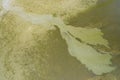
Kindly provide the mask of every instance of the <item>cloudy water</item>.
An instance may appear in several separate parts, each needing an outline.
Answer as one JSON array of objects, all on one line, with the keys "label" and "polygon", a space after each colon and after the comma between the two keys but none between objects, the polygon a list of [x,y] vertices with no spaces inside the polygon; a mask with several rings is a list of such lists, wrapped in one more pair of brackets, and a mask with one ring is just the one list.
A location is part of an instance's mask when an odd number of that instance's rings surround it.
[{"label": "cloudy water", "polygon": [[[0,10],[4,15],[0,16],[0,80],[119,80],[120,78],[120,36],[119,38],[120,30],[120,8],[119,10],[120,0],[80,0],[82,1],[76,0],[68,0],[68,2],[65,0],[61,0],[61,2],[58,0],[50,0],[52,1],[43,0],[39,1],[35,0],[27,0],[24,2],[23,0],[13,1],[12,3],[14,7],[10,7],[9,9],[6,7],[8,11],[1,5],[2,0],[0,2]],[[53,3],[57,3],[53,7]],[[27,3],[30,6],[26,6]],[[80,10],[79,7],[83,7]],[[63,3],[66,5],[64,7]],[[55,9],[54,7],[57,5]],[[70,4],[73,3],[74,5]],[[48,6],[45,5],[48,4]],[[62,3],[62,8],[61,6]]]},{"label": "cloudy water", "polygon": [[107,0],[98,0],[98,3],[97,3],[95,8],[92,9],[82,13],[80,13],[76,16],[71,18],[69,22],[69,24],[73,25],[77,27],[96,27],[101,28],[103,33],[104,33],[104,37],[109,41],[110,45],[113,49],[114,50],[119,52],[114,52],[116,53],[120,53],[120,36],[119,38],[120,30],[120,9],[118,8],[120,3],[120,1],[118,0],[108,0],[111,1],[111,2],[103,4],[101,4]]}]

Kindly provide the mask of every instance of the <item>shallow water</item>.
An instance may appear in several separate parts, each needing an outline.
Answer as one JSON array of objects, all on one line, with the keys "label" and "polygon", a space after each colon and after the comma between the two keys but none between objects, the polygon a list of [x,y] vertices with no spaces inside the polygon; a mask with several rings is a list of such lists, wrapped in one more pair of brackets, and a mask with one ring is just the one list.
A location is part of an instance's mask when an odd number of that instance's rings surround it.
[{"label": "shallow water", "polygon": [[[96,27],[101,28],[102,32],[104,33],[104,37],[109,41],[110,45],[115,52],[116,54],[120,53],[120,36],[119,38],[120,30],[120,9],[118,7],[120,3],[120,1],[118,0],[113,0],[113,2],[108,4],[104,6],[98,6],[97,8],[93,8],[93,9],[86,11],[88,12],[80,13],[76,16],[70,19],[69,24],[73,25],[77,27]],[[98,0],[98,5],[101,4],[102,0]]]},{"label": "shallow water", "polygon": [[[16,14],[12,13],[13,12],[8,12],[2,20],[0,24],[0,34],[1,32],[0,39],[0,65],[0,80],[119,80],[120,78],[120,62],[119,64],[120,58],[120,36],[119,38],[120,30],[119,25],[120,25],[119,21],[120,11],[118,8],[120,1],[118,0],[117,0],[112,3],[104,7],[100,7],[96,9],[94,8],[84,13],[80,13],[76,16],[72,17],[67,23],[71,25],[73,25],[77,27],[97,27],[101,29],[104,34],[104,38],[108,40],[110,44],[111,50],[110,48],[110,52],[112,52],[113,57],[112,61],[115,66],[117,67],[116,70],[110,73],[104,74],[100,76],[98,76],[94,74],[85,67],[85,65],[81,64],[78,60],[70,55],[67,49],[68,47],[65,41],[60,34],[60,31],[57,27],[56,30],[48,30],[47,28],[43,28],[42,25],[35,25],[30,23],[23,20],[19,17],[16,17]],[[28,26],[30,27],[32,26],[33,28],[31,32],[32,33],[30,33],[25,30],[28,30]],[[98,3],[99,4],[102,2],[99,0]]]}]

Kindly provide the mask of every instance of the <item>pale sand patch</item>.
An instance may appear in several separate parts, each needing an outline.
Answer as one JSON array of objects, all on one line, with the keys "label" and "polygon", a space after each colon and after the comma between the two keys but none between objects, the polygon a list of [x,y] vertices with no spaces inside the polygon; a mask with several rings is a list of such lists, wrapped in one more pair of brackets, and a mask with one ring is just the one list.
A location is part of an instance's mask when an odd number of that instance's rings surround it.
[{"label": "pale sand patch", "polygon": [[31,0],[14,0],[16,1],[12,4],[15,6],[22,6],[25,10],[26,11],[31,13],[40,14],[50,14],[58,16],[63,16],[61,17],[65,18],[72,16],[75,16],[77,13],[82,12],[93,6],[95,6],[95,5],[97,1],[98,0],[33,0],[35,1]]}]

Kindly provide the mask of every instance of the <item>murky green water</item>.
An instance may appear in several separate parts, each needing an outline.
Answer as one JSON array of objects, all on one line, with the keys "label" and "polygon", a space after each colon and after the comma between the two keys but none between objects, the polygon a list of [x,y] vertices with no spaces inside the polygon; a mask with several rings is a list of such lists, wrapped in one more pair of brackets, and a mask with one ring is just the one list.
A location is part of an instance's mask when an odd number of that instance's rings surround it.
[{"label": "murky green water", "polygon": [[[11,12],[8,12],[3,18],[0,23],[0,80],[119,80],[120,78],[120,62],[119,64],[120,58],[120,36],[119,38],[120,30],[120,10],[119,8],[120,2],[119,0],[115,0],[115,1],[103,7],[102,6],[98,6],[98,8],[94,8],[83,13],[79,13],[79,14],[71,18],[66,22],[69,24],[78,27],[96,27],[101,29],[104,34],[104,38],[108,40],[111,48],[109,52],[112,52],[113,57],[112,61],[113,63],[117,68],[113,72],[105,74],[98,76],[94,74],[85,67],[85,65],[81,64],[78,60],[70,55],[68,51],[68,47],[65,41],[60,34],[60,32],[58,28],[55,30],[48,30],[47,28],[43,28],[42,25],[35,25],[24,21],[19,17],[13,16],[17,14],[15,14]],[[32,26],[33,28],[31,33],[27,32],[28,26],[30,27]],[[98,1],[97,5],[102,4],[100,3],[104,0],[98,0]]]},{"label": "murky green water", "polygon": [[[115,0],[111,3],[103,6],[99,6],[97,8],[93,8],[93,9],[86,11],[88,12],[80,13],[76,16],[70,19],[70,20],[69,24],[79,27],[79,26],[84,27],[97,27],[102,29],[102,33],[103,32],[106,39],[109,40],[110,44],[110,46],[114,49],[112,50],[119,51],[114,53],[119,53],[120,49],[120,36],[119,38],[120,30],[120,17],[119,19],[120,15],[120,9],[118,9],[118,7],[120,3],[120,1],[119,0]],[[99,0],[98,3],[98,5],[100,5],[103,0]]]}]

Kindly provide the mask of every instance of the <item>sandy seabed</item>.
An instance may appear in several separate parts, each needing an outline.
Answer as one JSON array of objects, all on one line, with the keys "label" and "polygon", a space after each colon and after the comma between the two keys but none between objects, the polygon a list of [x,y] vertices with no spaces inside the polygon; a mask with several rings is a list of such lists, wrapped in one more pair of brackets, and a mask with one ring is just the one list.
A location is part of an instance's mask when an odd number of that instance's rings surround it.
[{"label": "sandy seabed", "polygon": [[[111,49],[106,51],[112,52],[113,57],[112,61],[113,63],[117,68],[113,72],[97,76],[90,71],[82,64],[75,58],[70,55],[67,49],[68,47],[65,41],[60,34],[60,30],[58,28],[54,28],[50,29],[46,27],[42,27],[45,25],[32,24],[32,23],[25,20],[12,11],[7,11],[4,15],[0,16],[0,80],[119,80],[120,78],[120,62],[119,64],[120,58],[120,40],[119,36],[120,32],[119,24],[120,26],[119,20],[119,16],[120,10],[118,9],[117,8],[120,3],[120,1],[116,0],[114,2],[103,7],[99,6],[96,5],[98,5],[102,3],[102,1],[98,0],[99,1],[93,0],[94,4],[87,4],[92,7],[88,10],[87,11],[88,7],[84,6],[80,9],[78,9],[79,5],[79,0],[69,0],[69,6],[65,0],[58,1],[60,0],[53,0],[51,1],[47,0],[45,1],[41,0],[40,2],[36,0],[35,1],[31,0],[25,0],[27,1],[20,0],[16,0],[16,2],[12,2],[14,6],[23,6],[27,12],[40,14],[51,14],[55,16],[60,16],[66,23],[67,24],[72,25],[78,27],[78,26],[87,27],[85,26],[92,28],[97,26],[101,29],[104,34],[104,38],[107,39],[110,44]],[[53,8],[53,10],[48,10],[50,9],[46,6],[44,7],[46,10],[43,9],[43,5],[48,5],[49,3],[50,8]],[[60,3],[66,5],[66,6],[61,8],[59,4]],[[87,1],[80,4],[86,4],[91,0],[85,0]],[[76,4],[71,6],[69,11],[68,9],[69,7],[72,3]],[[36,6],[42,6],[37,8],[34,4],[38,5]],[[99,7],[97,9],[92,6],[96,6]],[[0,9],[1,11],[3,7],[1,5]],[[54,8],[57,4],[58,8]],[[99,50],[107,50],[102,48]],[[86,12],[82,12],[85,10],[86,8]],[[53,3],[55,4],[53,7]],[[73,12],[73,14],[70,13]]]}]

